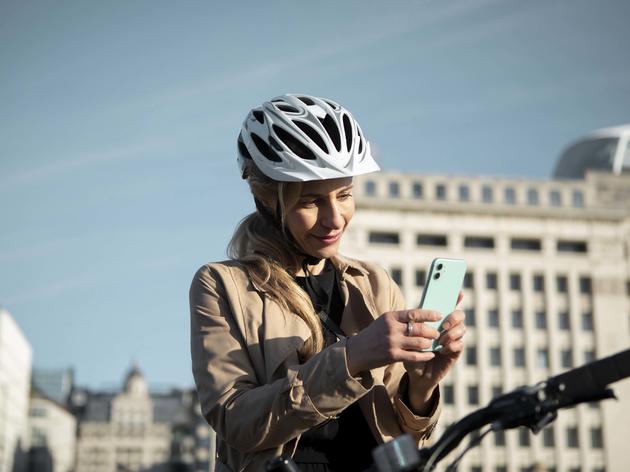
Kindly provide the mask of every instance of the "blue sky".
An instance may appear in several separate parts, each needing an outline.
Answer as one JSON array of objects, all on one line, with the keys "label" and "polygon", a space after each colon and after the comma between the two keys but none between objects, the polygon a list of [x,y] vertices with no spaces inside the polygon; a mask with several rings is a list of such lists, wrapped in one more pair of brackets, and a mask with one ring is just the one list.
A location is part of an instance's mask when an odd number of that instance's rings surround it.
[{"label": "blue sky", "polygon": [[300,92],[332,98],[350,109],[375,147],[384,169],[412,172],[548,178],[564,145],[591,129],[630,122],[629,1],[425,1],[215,2],[117,1],[103,2],[2,0],[0,8],[0,304],[11,312],[34,347],[34,365],[42,367],[75,366],[78,383],[92,387],[117,386],[134,359],[153,384],[190,386],[187,288],[196,269],[207,261],[224,258],[226,243],[237,221],[254,207],[235,167],[235,137],[248,109],[284,92]]}]

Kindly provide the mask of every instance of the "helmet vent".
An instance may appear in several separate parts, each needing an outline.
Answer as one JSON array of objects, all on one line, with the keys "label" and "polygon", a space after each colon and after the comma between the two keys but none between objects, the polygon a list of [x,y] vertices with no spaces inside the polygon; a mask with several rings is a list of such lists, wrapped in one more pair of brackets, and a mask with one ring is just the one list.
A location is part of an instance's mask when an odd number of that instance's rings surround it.
[{"label": "helmet vent", "polygon": [[358,153],[361,154],[363,150],[363,138],[359,129],[357,129],[357,131],[359,139],[359,144]]},{"label": "helmet vent", "polygon": [[252,112],[255,118],[260,124],[264,124],[264,113],[260,110],[255,110]]},{"label": "helmet vent", "polygon": [[284,112],[293,113],[299,113],[299,110],[289,105],[285,104],[277,104],[276,107],[282,111]]},{"label": "helmet vent", "polygon": [[341,151],[341,141],[340,134],[334,119],[330,115],[326,114],[325,118],[318,118],[321,123],[330,137],[337,151]]},{"label": "helmet vent", "polygon": [[343,123],[346,140],[346,145],[348,152],[351,150],[353,139],[352,127],[348,115],[344,114],[343,117]]},{"label": "helmet vent", "polygon": [[298,99],[308,106],[314,105],[315,104],[313,100],[311,98],[307,97],[299,96]]},{"label": "helmet vent", "polygon": [[326,100],[323,101],[328,104],[332,109],[336,111],[340,109],[339,105],[336,104],[330,101]]},{"label": "helmet vent", "polygon": [[280,144],[272,137],[270,135],[269,139],[271,146],[278,151],[282,151],[284,150]]},{"label": "helmet vent", "polygon": [[242,134],[239,134],[238,143],[238,149],[240,153],[244,158],[249,159],[251,160],[252,158],[244,143],[242,139]]},{"label": "helmet vent", "polygon": [[316,160],[316,157],[312,151],[306,146],[299,141],[290,133],[276,125],[273,125],[273,129],[276,134],[279,138],[294,154],[303,159],[310,160]]},{"label": "helmet vent", "polygon": [[262,139],[256,134],[252,133],[251,136],[254,143],[259,152],[266,158],[271,161],[276,162],[282,162],[282,160],[274,150]]},{"label": "helmet vent", "polygon": [[328,149],[323,139],[317,131],[309,125],[303,122],[294,120],[293,123],[301,130],[326,153],[328,153]]}]

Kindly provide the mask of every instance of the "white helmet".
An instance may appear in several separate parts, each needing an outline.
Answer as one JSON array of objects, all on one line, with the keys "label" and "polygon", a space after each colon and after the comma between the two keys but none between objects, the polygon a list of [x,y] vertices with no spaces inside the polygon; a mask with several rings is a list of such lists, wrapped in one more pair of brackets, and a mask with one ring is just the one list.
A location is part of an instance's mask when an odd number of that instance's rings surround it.
[{"label": "white helmet", "polygon": [[238,159],[241,175],[245,178],[244,172],[246,159],[252,159],[258,168],[268,177],[277,181],[302,181],[319,180],[355,176],[381,170],[371,155],[370,145],[364,137],[359,126],[348,110],[330,100],[299,94],[288,94],[277,97],[257,108],[252,109],[243,123],[238,140]]}]

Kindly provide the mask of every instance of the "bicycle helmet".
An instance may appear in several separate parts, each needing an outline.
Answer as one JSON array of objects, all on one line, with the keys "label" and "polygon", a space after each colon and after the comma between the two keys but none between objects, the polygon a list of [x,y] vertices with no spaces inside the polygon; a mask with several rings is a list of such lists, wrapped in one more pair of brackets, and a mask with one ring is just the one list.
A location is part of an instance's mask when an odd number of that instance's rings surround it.
[{"label": "bicycle helmet", "polygon": [[364,137],[358,124],[347,109],[330,100],[301,94],[287,94],[275,98],[250,111],[243,124],[238,139],[238,160],[242,177],[246,178],[245,161],[251,158],[262,173],[273,180],[289,182],[319,180],[355,176],[380,170],[372,156],[369,143]]}]

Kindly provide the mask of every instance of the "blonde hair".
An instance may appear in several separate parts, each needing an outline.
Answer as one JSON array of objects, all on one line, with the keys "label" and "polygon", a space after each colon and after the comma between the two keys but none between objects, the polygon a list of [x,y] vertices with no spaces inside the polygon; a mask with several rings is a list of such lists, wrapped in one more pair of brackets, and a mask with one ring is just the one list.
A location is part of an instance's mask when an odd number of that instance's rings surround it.
[{"label": "blonde hair", "polygon": [[293,313],[305,321],[311,332],[311,336],[304,345],[301,352],[302,357],[309,358],[323,348],[324,342],[321,324],[308,294],[297,284],[292,275],[299,271],[302,257],[298,254],[285,229],[285,220],[287,209],[295,205],[299,197],[302,183],[280,182],[270,179],[260,172],[253,162],[248,160],[245,165],[245,174],[252,194],[268,215],[263,215],[260,210],[249,214],[239,222],[228,245],[228,256],[242,263],[253,283],[264,290],[284,310]]}]

